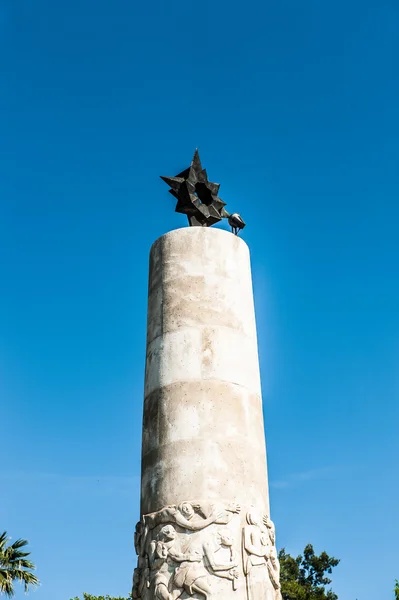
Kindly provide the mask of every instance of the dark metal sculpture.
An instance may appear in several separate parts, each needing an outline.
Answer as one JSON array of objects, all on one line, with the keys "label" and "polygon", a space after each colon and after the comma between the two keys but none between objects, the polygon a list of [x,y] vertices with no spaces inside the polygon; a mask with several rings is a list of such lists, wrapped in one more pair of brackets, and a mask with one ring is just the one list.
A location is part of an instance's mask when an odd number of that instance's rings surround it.
[{"label": "dark metal sculpture", "polygon": [[202,167],[198,150],[196,150],[190,167],[180,173],[174,177],[161,177],[171,188],[169,191],[177,200],[175,211],[187,215],[190,226],[201,226],[208,227],[218,222],[224,218],[227,218],[233,232],[237,235],[239,231],[245,227],[245,223],[238,213],[229,214],[224,208],[226,204],[218,195],[220,184],[215,183],[208,181],[207,172]]}]

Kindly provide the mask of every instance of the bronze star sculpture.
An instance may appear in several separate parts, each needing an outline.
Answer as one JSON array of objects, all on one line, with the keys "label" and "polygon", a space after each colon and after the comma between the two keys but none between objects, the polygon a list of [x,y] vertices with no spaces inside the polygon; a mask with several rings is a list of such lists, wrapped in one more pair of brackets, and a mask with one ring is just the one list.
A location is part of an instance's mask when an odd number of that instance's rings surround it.
[{"label": "bronze star sculpture", "polygon": [[202,168],[198,150],[196,150],[190,167],[186,169],[174,177],[161,177],[171,188],[169,191],[177,200],[175,211],[187,215],[190,226],[201,226],[208,227],[220,221],[224,218],[227,218],[233,232],[236,234],[245,227],[245,223],[238,213],[229,214],[224,208],[226,204],[218,195],[220,184],[209,182],[206,170]]}]

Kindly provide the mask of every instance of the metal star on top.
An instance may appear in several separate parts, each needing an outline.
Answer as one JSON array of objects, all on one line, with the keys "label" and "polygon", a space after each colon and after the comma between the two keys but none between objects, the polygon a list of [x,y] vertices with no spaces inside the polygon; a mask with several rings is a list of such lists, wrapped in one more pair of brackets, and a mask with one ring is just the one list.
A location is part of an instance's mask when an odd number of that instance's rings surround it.
[{"label": "metal star on top", "polygon": [[187,215],[190,226],[210,226],[218,222],[224,218],[228,218],[233,231],[236,233],[246,225],[237,212],[231,215],[223,208],[226,204],[218,195],[220,184],[215,183],[208,181],[207,172],[202,167],[199,155],[198,148],[194,154],[191,166],[174,177],[161,177],[171,188],[169,191],[177,200],[175,211]]}]

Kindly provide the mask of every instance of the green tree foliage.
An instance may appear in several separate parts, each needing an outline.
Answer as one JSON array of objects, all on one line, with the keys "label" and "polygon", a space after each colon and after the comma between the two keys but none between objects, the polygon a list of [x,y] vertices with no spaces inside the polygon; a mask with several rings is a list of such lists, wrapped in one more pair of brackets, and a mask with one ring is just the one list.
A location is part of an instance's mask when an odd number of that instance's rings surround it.
[{"label": "green tree foliage", "polygon": [[14,583],[18,581],[24,584],[25,593],[29,590],[29,586],[38,585],[40,580],[30,571],[35,570],[35,565],[27,558],[30,554],[30,552],[23,551],[28,542],[22,539],[17,539],[12,545],[7,545],[10,539],[7,535],[7,532],[3,532],[0,536],[0,595],[4,595],[11,598],[15,593],[14,588]]},{"label": "green tree foliage", "polygon": [[397,579],[395,582],[394,595],[395,593],[395,600],[399,600],[399,582]]},{"label": "green tree foliage", "polygon": [[325,590],[332,580],[325,576],[332,572],[332,568],[338,565],[339,560],[328,556],[327,552],[322,552],[318,557],[315,553],[312,545],[308,544],[305,548],[303,554],[294,558],[288,554],[282,549],[279,553],[279,557],[281,569],[281,588],[283,600],[338,600],[338,596],[331,590]]},{"label": "green tree foliage", "polygon": [[[130,595],[126,598],[122,597],[112,597],[108,595],[104,596],[95,596],[87,593],[83,593],[83,600],[131,600],[131,596]],[[74,598],[70,600],[80,600],[79,596]]]}]

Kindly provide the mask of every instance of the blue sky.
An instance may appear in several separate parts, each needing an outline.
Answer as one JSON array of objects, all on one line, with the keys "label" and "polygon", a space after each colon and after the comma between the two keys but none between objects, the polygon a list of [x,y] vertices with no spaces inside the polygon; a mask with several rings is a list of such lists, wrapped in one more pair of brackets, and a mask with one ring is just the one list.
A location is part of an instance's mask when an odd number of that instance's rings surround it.
[{"label": "blue sky", "polygon": [[342,560],[332,579],[340,600],[392,598],[393,578],[398,577],[399,409],[398,157],[399,153],[399,4],[393,0],[297,0],[230,2],[137,2],[130,0],[0,0],[0,283],[0,384],[3,456],[0,509],[1,525],[13,538],[28,537],[42,586],[30,595],[37,600],[66,600],[83,592],[128,594],[134,562],[133,533],[138,511],[148,254],[151,243],[164,232],[185,225],[159,175],[172,175],[188,165],[196,145],[212,180],[221,182],[221,195],[230,210],[239,210],[248,224],[243,235],[251,250],[258,328],[272,505],[279,546],[296,555],[308,541]]}]

